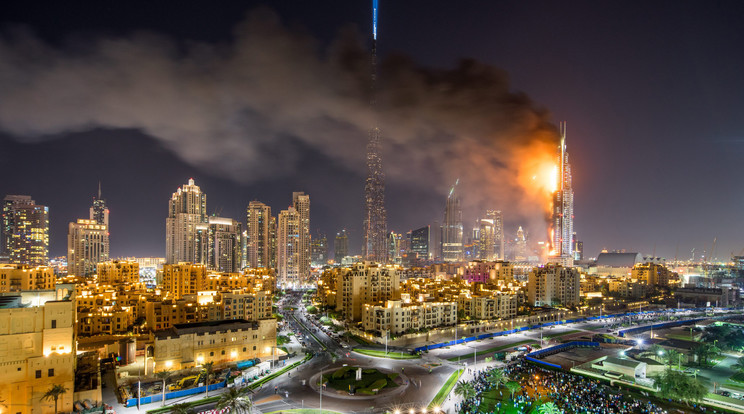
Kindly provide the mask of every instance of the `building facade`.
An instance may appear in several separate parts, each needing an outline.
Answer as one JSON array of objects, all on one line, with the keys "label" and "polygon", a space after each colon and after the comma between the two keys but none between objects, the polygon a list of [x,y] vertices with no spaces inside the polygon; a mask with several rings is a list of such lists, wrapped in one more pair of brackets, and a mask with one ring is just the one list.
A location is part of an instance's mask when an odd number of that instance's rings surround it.
[{"label": "building facade", "polygon": [[177,189],[169,201],[168,214],[166,221],[166,263],[189,262],[206,264],[206,251],[205,251],[208,227],[208,220],[206,212],[206,194],[202,192],[193,179],[189,179],[188,183]]},{"label": "building facade", "polygon": [[310,247],[311,243],[310,226],[310,197],[302,192],[293,192],[293,206],[297,213],[298,217],[298,253],[299,275],[300,280],[304,282],[310,277],[311,264],[311,251]]},{"label": "building facade", "polygon": [[26,264],[36,266],[48,264],[49,230],[49,211],[48,207],[36,204],[30,196],[20,195],[7,195],[4,200],[2,213],[3,217],[3,256],[11,263]]},{"label": "building facade", "polygon": [[241,270],[242,258],[242,228],[241,223],[233,219],[213,216],[208,218],[209,228],[208,234],[207,257],[207,265],[210,270],[214,270],[220,272],[238,272]]},{"label": "building facade", "polygon": [[87,277],[95,274],[97,263],[104,262],[109,259],[109,236],[108,227],[93,220],[79,219],[74,223],[69,223],[68,232],[68,275]]},{"label": "building facade", "polygon": [[348,236],[345,228],[336,234],[334,245],[334,261],[337,263],[341,263],[343,259],[349,255],[348,246]]},{"label": "building facade", "polygon": [[580,302],[580,272],[576,269],[555,264],[549,264],[547,265],[533,268],[528,277],[528,300],[531,305],[536,306],[551,306],[559,304],[565,306],[578,305]]},{"label": "building facade", "polygon": [[37,290],[50,290],[55,288],[56,280],[53,268],[46,266],[32,266],[20,264],[0,264],[0,293],[5,292],[11,292]]},{"label": "building facade", "polygon": [[261,268],[259,267],[271,268],[275,267],[275,249],[276,243],[275,236],[276,232],[275,227],[276,223],[271,214],[271,207],[259,201],[251,201],[248,206],[246,214],[247,218],[246,224],[247,266],[253,268]]},{"label": "building facade", "polygon": [[458,179],[450,191],[446,204],[442,234],[442,257],[445,262],[455,262],[462,261],[464,257],[463,231],[462,212],[459,195],[456,188],[460,181]]},{"label": "building facade", "polygon": [[559,151],[559,164],[557,188],[553,195],[552,228],[552,244],[553,250],[550,255],[560,257],[565,256],[573,260],[574,208],[574,195],[572,187],[572,180],[571,167],[566,146],[566,123],[562,122],[560,130],[561,137]]}]

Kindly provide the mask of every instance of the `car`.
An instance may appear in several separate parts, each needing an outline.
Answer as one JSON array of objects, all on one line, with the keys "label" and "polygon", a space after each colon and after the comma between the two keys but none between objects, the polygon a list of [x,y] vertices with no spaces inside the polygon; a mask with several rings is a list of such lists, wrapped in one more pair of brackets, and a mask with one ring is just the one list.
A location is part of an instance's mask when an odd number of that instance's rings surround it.
[{"label": "car", "polygon": [[723,390],[725,391],[721,391],[718,393],[722,396],[726,397],[730,397],[731,395],[732,394],[728,391],[727,391]]}]

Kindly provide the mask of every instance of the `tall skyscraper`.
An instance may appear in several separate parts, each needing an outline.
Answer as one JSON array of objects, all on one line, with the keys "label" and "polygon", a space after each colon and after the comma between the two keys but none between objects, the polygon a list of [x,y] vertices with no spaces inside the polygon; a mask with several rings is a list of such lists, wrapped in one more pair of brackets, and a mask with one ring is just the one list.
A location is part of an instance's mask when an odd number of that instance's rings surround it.
[{"label": "tall skyscraper", "polygon": [[275,243],[271,236],[275,233],[275,229],[271,228],[275,225],[271,212],[271,207],[259,201],[251,201],[247,208],[247,265],[252,268],[274,268],[274,259],[272,247]]},{"label": "tall skyscraper", "polygon": [[241,223],[233,219],[212,216],[208,218],[209,225],[207,255],[207,263],[208,269],[223,272],[237,273],[241,271],[242,255],[242,228]]},{"label": "tall skyscraper", "polygon": [[2,241],[3,257],[11,263],[16,263],[34,265],[46,265],[48,261],[49,231],[49,210],[47,206],[37,205],[30,196],[22,195],[7,195],[3,201],[2,219],[3,223]]},{"label": "tall skyscraper", "polygon": [[[386,213],[384,196],[385,184],[385,178],[382,167],[382,157],[379,150],[380,138],[380,128],[375,124],[370,131],[367,149],[367,177],[365,185],[365,214],[363,226],[363,238],[362,255],[366,260],[386,263],[388,258]],[[372,10],[373,16],[372,63],[372,95],[371,104],[374,111],[376,103],[375,92],[377,75],[376,70],[377,63],[376,59],[377,21],[378,4],[377,0],[373,0]]]},{"label": "tall skyscraper", "polygon": [[286,210],[283,210],[279,213],[277,223],[277,271],[278,275],[277,284],[281,287],[286,287],[295,286],[300,283],[301,275],[300,250],[301,216],[294,207],[290,207]]},{"label": "tall skyscraper", "polygon": [[299,216],[299,245],[298,249],[299,257],[299,275],[302,281],[306,280],[310,275],[310,269],[311,253],[310,246],[311,242],[310,229],[310,201],[309,196],[302,192],[293,192],[293,206]]},{"label": "tall skyscraper", "polygon": [[90,209],[90,219],[95,221],[99,224],[105,225],[108,230],[109,224],[109,209],[107,208],[105,199],[102,198],[101,187],[100,181],[99,183],[98,192],[97,197],[93,197],[93,203]]},{"label": "tall skyscraper", "polygon": [[418,259],[425,261],[433,260],[433,255],[430,248],[432,244],[432,235],[431,226],[426,226],[421,228],[411,231],[410,247],[411,252],[416,254]]},{"label": "tall skyscraper", "polygon": [[522,227],[520,226],[517,232],[515,241],[514,254],[514,260],[519,262],[520,261],[526,261],[528,257],[527,245],[527,241],[525,233]]},{"label": "tall skyscraper", "polygon": [[349,255],[348,248],[348,236],[345,228],[336,234],[334,245],[334,261],[337,263],[342,263],[343,258]]},{"label": "tall skyscraper", "polygon": [[109,239],[108,226],[99,223],[95,220],[78,219],[77,222],[70,222],[68,229],[68,274],[83,277],[91,276],[97,272],[97,264],[109,260]]},{"label": "tall skyscraper", "polygon": [[315,266],[320,266],[325,265],[328,260],[328,249],[327,238],[325,234],[319,234],[318,237],[311,239],[311,264]]},{"label": "tall skyscraper", "polygon": [[206,251],[208,227],[208,220],[206,212],[206,196],[195,183],[193,179],[189,179],[188,184],[182,186],[174,193],[169,201],[169,213],[166,222],[166,263],[188,262],[206,264]]},{"label": "tall skyscraper", "polygon": [[479,244],[480,242],[479,250],[480,258],[488,261],[499,260],[504,260],[504,245],[503,222],[501,211],[495,210],[486,210],[486,217],[478,220],[479,227],[478,234]]},{"label": "tall skyscraper", "polygon": [[447,199],[445,211],[442,238],[442,252],[443,260],[447,262],[455,262],[464,260],[463,239],[463,232],[462,211],[459,196],[456,190],[459,183],[459,178],[453,187],[452,187]]},{"label": "tall skyscraper", "polygon": [[573,259],[573,242],[572,238],[574,230],[573,228],[574,214],[574,195],[572,187],[572,182],[571,167],[569,161],[568,153],[566,149],[566,122],[560,123],[560,133],[561,137],[559,151],[559,167],[557,191],[553,194],[552,241],[552,256]]}]

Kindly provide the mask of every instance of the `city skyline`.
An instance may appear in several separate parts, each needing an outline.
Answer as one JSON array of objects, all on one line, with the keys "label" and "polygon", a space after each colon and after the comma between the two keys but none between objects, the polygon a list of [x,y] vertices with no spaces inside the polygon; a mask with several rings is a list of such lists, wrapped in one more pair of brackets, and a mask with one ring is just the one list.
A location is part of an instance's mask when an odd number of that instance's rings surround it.
[{"label": "city skyline", "polygon": [[[637,22],[626,15],[636,2],[621,10],[580,2],[559,6],[536,1],[524,6],[507,2],[486,7],[467,29],[450,29],[440,35],[435,29],[445,14],[456,24],[474,16],[464,8],[460,12],[438,3],[422,12],[420,32],[437,36],[429,42],[407,33],[402,21],[416,5],[387,5],[381,9],[385,38],[379,53],[382,63],[396,50],[423,66],[452,67],[455,58],[473,57],[505,69],[513,80],[510,88],[530,94],[538,108],[548,108],[555,115],[548,118],[554,129],[559,118],[571,122],[571,149],[577,221],[575,230],[584,243],[587,257],[594,257],[602,248],[623,249],[672,258],[689,258],[694,247],[697,257],[717,240],[716,255],[723,260],[742,249],[736,225],[735,203],[723,203],[715,217],[703,212],[724,195],[738,193],[731,166],[742,149],[733,111],[740,102],[728,92],[738,90],[741,81],[730,73],[742,65],[740,59],[722,52],[742,38],[741,30],[722,23],[711,29],[710,21],[726,20],[741,6],[727,5],[719,10],[683,3],[670,12],[657,4],[646,11],[657,18],[654,24]],[[125,125],[126,130],[103,122],[97,130],[54,131],[55,140],[31,140],[7,127],[10,108],[4,105],[0,148],[9,160],[1,167],[4,175],[14,178],[0,187],[2,194],[27,194],[50,209],[50,256],[64,256],[67,224],[82,216],[100,179],[111,215],[111,256],[163,255],[161,224],[166,210],[157,202],[190,177],[194,177],[208,192],[223,215],[243,222],[245,208],[251,200],[261,200],[278,211],[287,206],[286,193],[301,190],[314,198],[311,233],[336,234],[341,228],[348,228],[350,253],[360,252],[364,171],[333,157],[302,146],[300,161],[289,176],[270,176],[251,183],[237,182],[210,166],[199,167],[166,144]],[[25,24],[54,48],[64,39],[82,32],[128,39],[140,27],[177,39],[225,40],[229,30],[203,27],[190,31],[128,14],[116,18],[104,12],[99,24],[87,25],[83,15],[50,25],[45,16],[16,5],[6,7],[5,22]],[[389,229],[401,233],[440,221],[448,184],[457,176],[439,177],[437,169],[430,179],[402,179],[404,154],[385,163]],[[369,33],[368,3],[343,5],[322,23],[300,19],[306,6],[279,6],[278,17],[290,24],[302,21],[321,44],[331,43],[343,22],[356,22],[360,33]],[[594,64],[591,58],[569,53],[564,43],[589,55],[614,56],[612,50],[624,50],[657,26],[688,28],[686,33],[669,29],[681,42],[661,38],[633,50],[638,56],[611,70]],[[510,238],[520,225],[534,238],[540,231],[529,218],[516,215],[517,207],[496,205],[486,207],[504,210],[504,232]],[[464,223],[469,223],[485,208],[463,193]],[[621,19],[611,15],[618,12],[636,23],[617,36],[600,26],[615,27]],[[555,67],[542,71],[533,67],[541,53],[519,54],[515,50],[542,50]],[[528,22],[518,36],[509,36],[510,19]],[[38,171],[13,174],[25,167],[23,160],[40,160]],[[547,16],[561,16],[571,29],[557,29]],[[4,29],[3,44],[13,47],[18,42]],[[363,155],[364,135],[350,142]],[[219,20],[223,27],[234,27],[243,19]],[[670,74],[666,82],[654,82],[654,73]],[[699,51],[703,59],[688,60],[689,51]],[[483,185],[470,177],[462,181],[473,186]],[[575,89],[579,99],[569,99],[568,88]],[[502,28],[487,31],[484,20]],[[187,19],[191,12],[185,8],[177,17]],[[544,41],[555,47],[533,49]],[[532,8],[541,12],[524,19]],[[554,41],[544,35],[555,29]],[[252,7],[240,5],[243,14]],[[661,50],[663,58],[651,58]]]}]

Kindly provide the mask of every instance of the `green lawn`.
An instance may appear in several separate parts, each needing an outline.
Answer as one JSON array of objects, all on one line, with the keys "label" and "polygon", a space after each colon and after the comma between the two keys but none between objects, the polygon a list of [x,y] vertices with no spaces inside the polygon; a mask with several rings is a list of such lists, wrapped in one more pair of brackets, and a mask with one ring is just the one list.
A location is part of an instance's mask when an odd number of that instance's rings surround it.
[{"label": "green lawn", "polygon": [[354,349],[354,353],[355,352],[365,355],[376,357],[394,359],[418,359],[421,357],[418,355],[412,355],[407,353],[397,352],[388,352],[386,355],[385,351],[379,350],[358,349]]},{"label": "green lawn", "polygon": [[351,339],[362,345],[373,345],[373,343],[368,340],[356,335],[350,335]]},{"label": "green lawn", "polygon": [[581,330],[570,330],[568,331],[567,331],[559,333],[547,335],[543,335],[543,338],[548,339],[550,339],[566,335],[582,332]]},{"label": "green lawn", "polygon": [[434,398],[429,404],[428,408],[440,407],[446,398],[452,390],[456,384],[464,370],[459,369],[454,372],[451,375]]},{"label": "green lawn", "polygon": [[[529,343],[533,343],[535,340],[529,339],[530,340],[525,340],[487,349],[482,351],[476,351],[476,357],[491,353],[496,352]],[[458,357],[452,357],[447,360],[455,362],[459,360],[465,359],[469,357],[472,357],[472,353],[465,353]]]},{"label": "green lawn", "polygon": [[282,414],[286,413],[301,414],[343,414],[336,411],[324,410],[314,409],[286,409],[272,412],[265,414]]},{"label": "green lawn", "polygon": [[345,391],[349,391],[353,388],[357,393],[373,395],[374,393],[373,389],[394,388],[398,386],[394,380],[400,375],[396,373],[385,374],[376,369],[363,369],[362,377],[360,381],[356,380],[357,367],[343,367],[332,373],[323,375],[324,381],[328,382],[328,386],[337,390]]},{"label": "green lawn", "polygon": [[485,392],[481,395],[480,413],[491,413],[496,412],[496,406],[500,401],[502,405],[498,413],[501,414],[520,414],[528,412],[532,404],[521,404],[515,407],[509,400],[510,393],[504,388],[492,389]]}]

